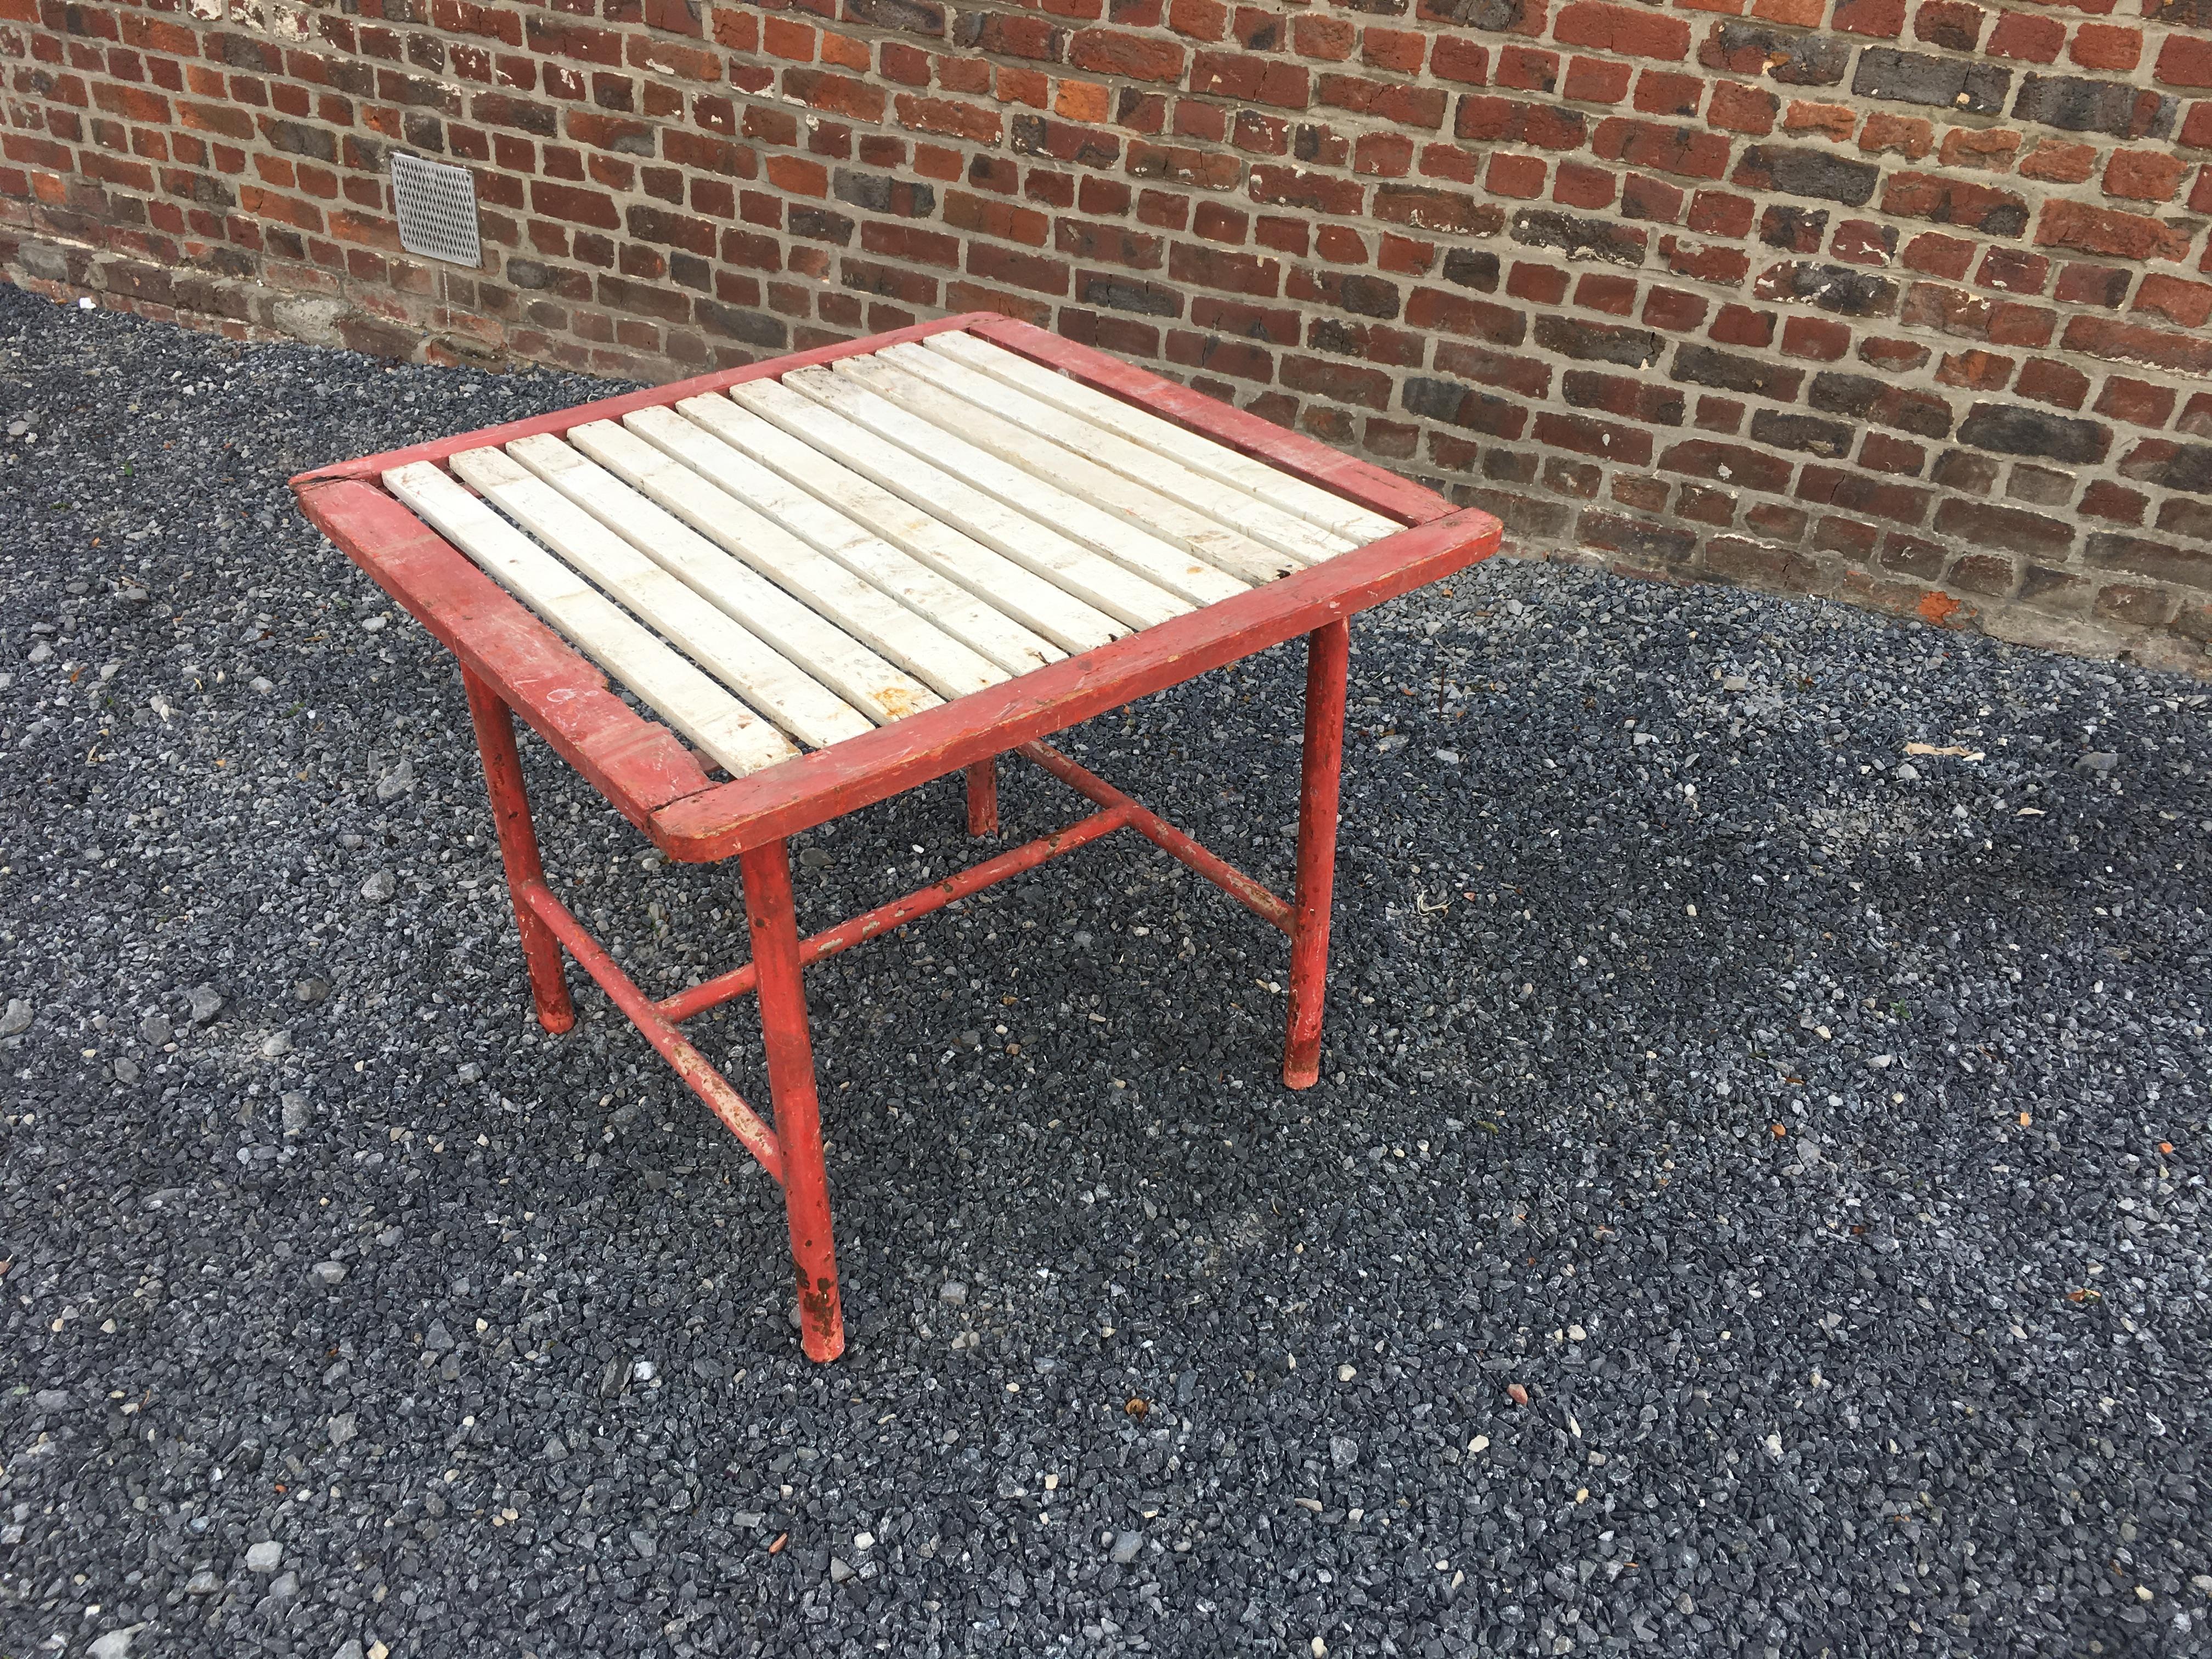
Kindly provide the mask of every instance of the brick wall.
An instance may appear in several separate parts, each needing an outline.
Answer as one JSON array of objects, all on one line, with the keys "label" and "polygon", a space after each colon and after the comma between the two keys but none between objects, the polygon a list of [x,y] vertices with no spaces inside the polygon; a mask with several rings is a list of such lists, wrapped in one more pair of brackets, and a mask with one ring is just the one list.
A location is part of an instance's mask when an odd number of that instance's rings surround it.
[{"label": "brick wall", "polygon": [[[394,355],[529,359],[650,379],[973,307],[1005,310],[1133,357],[1497,510],[1531,549],[1574,550],[1636,571],[1836,595],[1934,622],[2207,672],[2212,611],[2212,0],[1676,0],[1671,6],[1594,0],[560,0],[547,5],[455,0],[160,0],[143,4],[0,0],[0,264],[13,281],[245,334],[289,333]],[[477,170],[487,258],[475,272],[406,257],[389,221],[385,165],[398,147]]]}]

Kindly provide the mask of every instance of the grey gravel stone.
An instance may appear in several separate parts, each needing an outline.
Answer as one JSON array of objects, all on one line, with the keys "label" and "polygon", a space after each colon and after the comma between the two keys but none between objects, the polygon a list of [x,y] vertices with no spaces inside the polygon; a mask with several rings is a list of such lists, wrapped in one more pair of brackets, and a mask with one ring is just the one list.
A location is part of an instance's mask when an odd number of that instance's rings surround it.
[{"label": "grey gravel stone", "polygon": [[67,1408],[70,1403],[70,1395],[64,1390],[48,1389],[36,1390],[33,1395],[33,1402],[40,1411],[49,1413],[59,1412]]},{"label": "grey gravel stone", "polygon": [[251,1571],[262,1573],[274,1573],[283,1559],[283,1547],[278,1541],[264,1540],[250,1546],[246,1553],[245,1565]]},{"label": "grey gravel stone", "polygon": [[965,1304],[968,1297],[968,1286],[964,1282],[957,1280],[948,1280],[940,1285],[938,1292],[939,1299],[945,1304],[957,1305]]},{"label": "grey gravel stone", "polygon": [[411,759],[404,757],[378,781],[374,792],[379,801],[389,801],[414,787],[415,776]]},{"label": "grey gravel stone", "polygon": [[311,1005],[319,1003],[328,996],[331,987],[329,981],[319,976],[308,976],[295,981],[292,993],[295,1000],[301,1004]]},{"label": "grey gravel stone", "polygon": [[193,1573],[183,1587],[187,1595],[204,1597],[220,1594],[225,1587],[225,1580],[211,1571],[203,1569]]},{"label": "grey gravel stone", "polygon": [[1135,1560],[1141,1550],[1143,1542],[1142,1534],[1133,1530],[1122,1530],[1115,1535],[1110,1549],[1110,1559],[1117,1565],[1127,1565]]},{"label": "grey gravel stone", "polygon": [[96,1637],[88,1644],[86,1651],[91,1659],[125,1659],[131,1653],[135,1638],[147,1626],[139,1624],[106,1632]]},{"label": "grey gravel stone", "polygon": [[832,1584],[842,1584],[854,1578],[856,1575],[854,1568],[841,1558],[832,1556],[828,1564],[828,1577]]},{"label": "grey gravel stone", "polygon": [[138,1081],[141,1074],[138,1064],[127,1056],[119,1056],[112,1062],[112,1074],[118,1082],[126,1085],[135,1084]]},{"label": "grey gravel stone", "polygon": [[395,876],[390,871],[377,871],[364,880],[360,888],[360,896],[369,902],[380,902],[391,899],[396,891],[397,883]]},{"label": "grey gravel stone", "polygon": [[308,1096],[302,1091],[286,1091],[280,1096],[280,1122],[283,1133],[289,1139],[296,1139],[307,1135],[314,1122],[313,1109]]},{"label": "grey gravel stone", "polygon": [[4,1012],[0,1013],[0,1037],[9,1037],[21,1035],[30,1029],[35,1018],[35,1012],[29,1001],[18,998],[12,998],[8,1000]]},{"label": "grey gravel stone", "polygon": [[343,1282],[348,1274],[346,1265],[332,1259],[316,1262],[310,1269],[310,1273],[318,1282],[326,1286],[334,1287]]},{"label": "grey gravel stone", "polygon": [[[51,441],[0,458],[11,684],[0,688],[0,781],[9,833],[0,984],[38,1003],[37,1025],[1,1055],[0,1257],[9,1258],[0,1390],[0,1650],[151,1620],[136,1650],[181,1659],[387,1647],[395,1659],[544,1656],[1304,1654],[1679,1659],[2197,1659],[2207,1651],[2212,1246],[2206,1224],[2212,731],[2202,684],[1738,590],[1644,585],[1563,564],[1497,561],[1357,620],[1322,1080],[1279,1088],[1284,943],[1139,837],[1115,838],[808,969],[848,1334],[834,1366],[799,1358],[781,1194],[580,975],[574,1031],[535,1025],[452,660],[361,576],[296,517],[284,478],[325,461],[582,402],[604,385],[537,372],[497,376],[204,337],[0,287],[0,412],[40,411]],[[1291,883],[1300,652],[1293,646],[1160,694],[1054,740],[1271,884]],[[520,750],[554,881],[650,995],[666,994],[746,955],[734,870],[645,860],[647,842],[527,733]],[[951,779],[796,837],[801,913],[822,926],[975,858]],[[130,1034],[195,979],[234,988],[234,1015],[166,1051]],[[1008,845],[1052,831],[1081,808],[1017,762],[1000,769]],[[58,659],[124,662],[111,708],[20,664],[40,620]],[[686,1029],[764,1107],[754,1011]],[[307,975],[337,983],[275,1063],[255,1052]],[[178,1594],[260,1539],[284,1540],[280,1571]],[[309,1133],[281,1138],[283,1090],[319,1108]],[[416,787],[378,802],[373,782],[406,753]],[[383,868],[406,896],[369,911],[358,885]],[[127,1048],[145,1075],[126,1091],[102,1074]]]},{"label": "grey gravel stone", "polygon": [[174,1034],[167,1019],[157,1011],[146,1014],[140,1022],[138,1030],[141,1041],[155,1047],[165,1045],[173,1040]]},{"label": "grey gravel stone", "polygon": [[205,1025],[212,1022],[222,1012],[225,1005],[225,998],[210,985],[204,983],[193,987],[185,994],[189,1016],[194,1024]]}]

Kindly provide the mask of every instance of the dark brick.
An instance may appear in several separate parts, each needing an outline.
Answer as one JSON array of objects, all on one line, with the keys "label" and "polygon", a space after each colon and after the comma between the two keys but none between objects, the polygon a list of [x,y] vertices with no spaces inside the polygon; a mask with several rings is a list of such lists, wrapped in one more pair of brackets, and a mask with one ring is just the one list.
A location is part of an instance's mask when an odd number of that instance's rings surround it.
[{"label": "dark brick", "polygon": [[1590,409],[1656,425],[1677,426],[1682,423],[1686,406],[1682,394],[1670,387],[1647,384],[1631,378],[1589,370],[1567,372],[1561,380],[1562,399],[1572,407]]},{"label": "dark brick", "polygon": [[1672,526],[1629,517],[1591,508],[1582,513],[1577,522],[1577,538],[1582,546],[1624,556],[1671,564],[1686,562],[1697,547],[1698,538],[1694,532]]},{"label": "dark brick", "polygon": [[1076,277],[1077,298],[1085,303],[1118,311],[1168,317],[1180,316],[1182,298],[1174,290],[1132,277],[1083,270]]},{"label": "dark brick", "polygon": [[1806,208],[1791,204],[1775,204],[1766,209],[1760,221],[1759,239],[1765,245],[1782,251],[1808,253],[1818,252],[1825,238],[1829,216],[1827,210]]},{"label": "dark brick", "polygon": [[885,175],[840,168],[833,174],[833,194],[840,200],[870,211],[915,218],[928,217],[936,210],[936,191],[927,184],[894,179]]},{"label": "dark brick", "polygon": [[2088,562],[2103,568],[2121,569],[2156,580],[2181,584],[2202,589],[2212,589],[2212,548],[2172,546],[2117,533],[2101,532],[2089,537],[2086,550]]},{"label": "dark brick", "polygon": [[1588,322],[1547,313],[1536,318],[1534,340],[1539,347],[1578,361],[1601,362],[1641,368],[1656,361],[1663,347],[1662,337],[1652,331]]},{"label": "dark brick", "polygon": [[2006,552],[2061,556],[2071,546],[2075,533],[2071,524],[2021,510],[1954,497],[1942,503],[1933,525],[1937,532]]},{"label": "dark brick", "polygon": [[1699,439],[1674,443],[1665,453],[1658,464],[1662,471],[1724,482],[1737,487],[1771,493],[1781,490],[1789,480],[1794,463],[1741,446]]},{"label": "dark brick", "polygon": [[1949,406],[1930,393],[1903,388],[1878,378],[1826,371],[1814,378],[1807,398],[1808,405],[1817,410],[1889,426],[1926,437],[1947,437],[1952,426]]},{"label": "dark brick", "polygon": [[286,120],[273,120],[264,123],[264,132],[272,148],[289,153],[309,156],[329,163],[336,160],[337,136],[327,130],[303,123]]},{"label": "dark brick", "polygon": [[1870,199],[1881,174],[1879,167],[1848,159],[1826,149],[1753,144],[1745,150],[1730,182],[1746,188],[1834,201],[1856,208]]},{"label": "dark brick", "polygon": [[1653,434],[1646,430],[1587,417],[1540,411],[1531,434],[1535,442],[1639,467],[1649,465],[1653,450]]},{"label": "dark brick", "polygon": [[2026,76],[2013,106],[2013,118],[2074,131],[2090,131],[2131,140],[2168,137],[2172,133],[2179,106],[2179,99],[2124,84],[2070,76]]},{"label": "dark brick", "polygon": [[830,242],[841,246],[848,245],[855,229],[855,222],[847,216],[826,210],[793,204],[787,211],[787,227],[792,235],[804,239]]},{"label": "dark brick", "polygon": [[1540,30],[1546,16],[1544,0],[1420,0],[1419,15],[1429,21],[1449,23],[1489,33],[1534,33]]},{"label": "dark brick", "polygon": [[2189,493],[2212,495],[2212,447],[2161,443],[2142,445],[2130,453],[2122,470],[2127,476]]},{"label": "dark brick", "polygon": [[1443,280],[1483,293],[1494,292],[1499,283],[1500,263],[1498,254],[1487,251],[1455,248],[1447,252],[1442,271]]},{"label": "dark brick", "polygon": [[945,31],[945,9],[927,0],[844,0],[843,16],[849,21],[879,28],[932,37],[941,37]]},{"label": "dark brick", "polygon": [[1750,434],[1757,441],[1777,447],[1805,452],[1832,459],[1849,453],[1856,434],[1852,426],[1808,416],[1762,409],[1753,414]]},{"label": "dark brick", "polygon": [[1790,262],[1778,264],[1760,274],[1754,285],[1754,297],[1764,300],[1802,300],[1836,314],[1864,317],[1888,314],[1896,306],[1899,290],[1895,282],[1863,271],[1839,266]]},{"label": "dark brick", "polygon": [[1802,372],[1703,346],[1685,344],[1677,350],[1671,371],[1672,379],[1789,402],[1795,399],[1802,380]]},{"label": "dark brick", "polygon": [[1869,46],[1863,51],[1850,89],[1858,95],[1986,115],[2001,113],[2011,80],[2011,71],[1995,65],[1911,53],[1892,48]]},{"label": "dark brick", "polygon": [[2110,447],[2110,432],[2100,424],[2017,405],[1976,404],[1959,429],[1960,442],[2001,453],[2075,464],[2101,461]]},{"label": "dark brick", "polygon": [[1838,85],[1850,62],[1850,44],[1827,33],[1791,33],[1740,19],[1722,22],[1700,48],[1699,60],[1703,67],[1746,76],[1765,76],[1780,83],[1808,86]]},{"label": "dark brick", "polygon": [[753,345],[776,349],[785,349],[788,343],[787,326],[780,319],[701,297],[691,301],[696,319],[712,332]]},{"label": "dark brick", "polygon": [[1642,265],[1647,241],[1644,231],[1599,220],[1583,218],[1549,210],[1525,210],[1514,215],[1510,231],[1515,240],[1523,245],[1561,249],[1571,258],[1595,258],[1632,267]]},{"label": "dark brick", "polygon": [[1804,468],[1795,492],[1800,499],[1916,526],[1923,520],[1932,492],[1839,468],[1818,466],[1808,463]]},{"label": "dark brick", "polygon": [[1517,438],[1527,421],[1527,410],[1517,404],[1454,382],[1431,377],[1414,376],[1407,378],[1401,393],[1403,406],[1410,413],[1504,438]]},{"label": "dark brick", "polygon": [[2007,479],[2006,494],[2010,498],[2045,506],[2062,506],[2070,499],[2075,480],[2073,474],[2024,462],[2014,463]]}]

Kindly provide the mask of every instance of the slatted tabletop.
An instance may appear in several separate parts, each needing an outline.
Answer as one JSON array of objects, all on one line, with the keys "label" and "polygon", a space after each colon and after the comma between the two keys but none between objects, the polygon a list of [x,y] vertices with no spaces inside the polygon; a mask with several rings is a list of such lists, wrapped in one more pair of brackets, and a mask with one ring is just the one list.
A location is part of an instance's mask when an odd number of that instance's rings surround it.
[{"label": "slatted tabletop", "polygon": [[948,332],[607,419],[395,466],[381,475],[391,494],[526,605],[726,773],[739,777],[985,689],[1338,556],[1402,528],[1379,514],[968,332]]}]

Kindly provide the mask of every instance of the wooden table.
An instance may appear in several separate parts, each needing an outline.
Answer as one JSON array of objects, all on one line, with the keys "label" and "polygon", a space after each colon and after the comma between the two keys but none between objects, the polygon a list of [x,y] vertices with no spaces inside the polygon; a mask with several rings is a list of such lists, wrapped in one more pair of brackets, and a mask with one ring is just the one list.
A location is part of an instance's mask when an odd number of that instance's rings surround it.
[{"label": "wooden table", "polygon": [[[556,1034],[574,1024],[562,953],[574,957],[784,1190],[806,1354],[835,1358],[843,1339],[801,967],[1123,828],[1145,836],[1291,938],[1285,1083],[1304,1088],[1317,1078],[1351,616],[1494,552],[1498,521],[1267,422],[1024,324],[977,313],[313,471],[292,480],[306,515],[459,659],[539,1021]],[[1042,740],[1058,730],[1303,634],[1309,637],[1295,896],[1284,900]],[[561,902],[545,880],[520,769],[511,712],[521,717],[672,859],[738,861],[752,939],[752,961],[669,998],[647,997]],[[797,933],[787,837],[948,773],[965,770],[970,832],[996,833],[996,757],[1012,750],[1034,761],[1097,806],[1089,817],[808,939]],[[748,991],[759,996],[772,1103],[771,1127],[679,1032],[681,1022]],[[648,720],[607,687],[609,676],[660,719]]]}]

